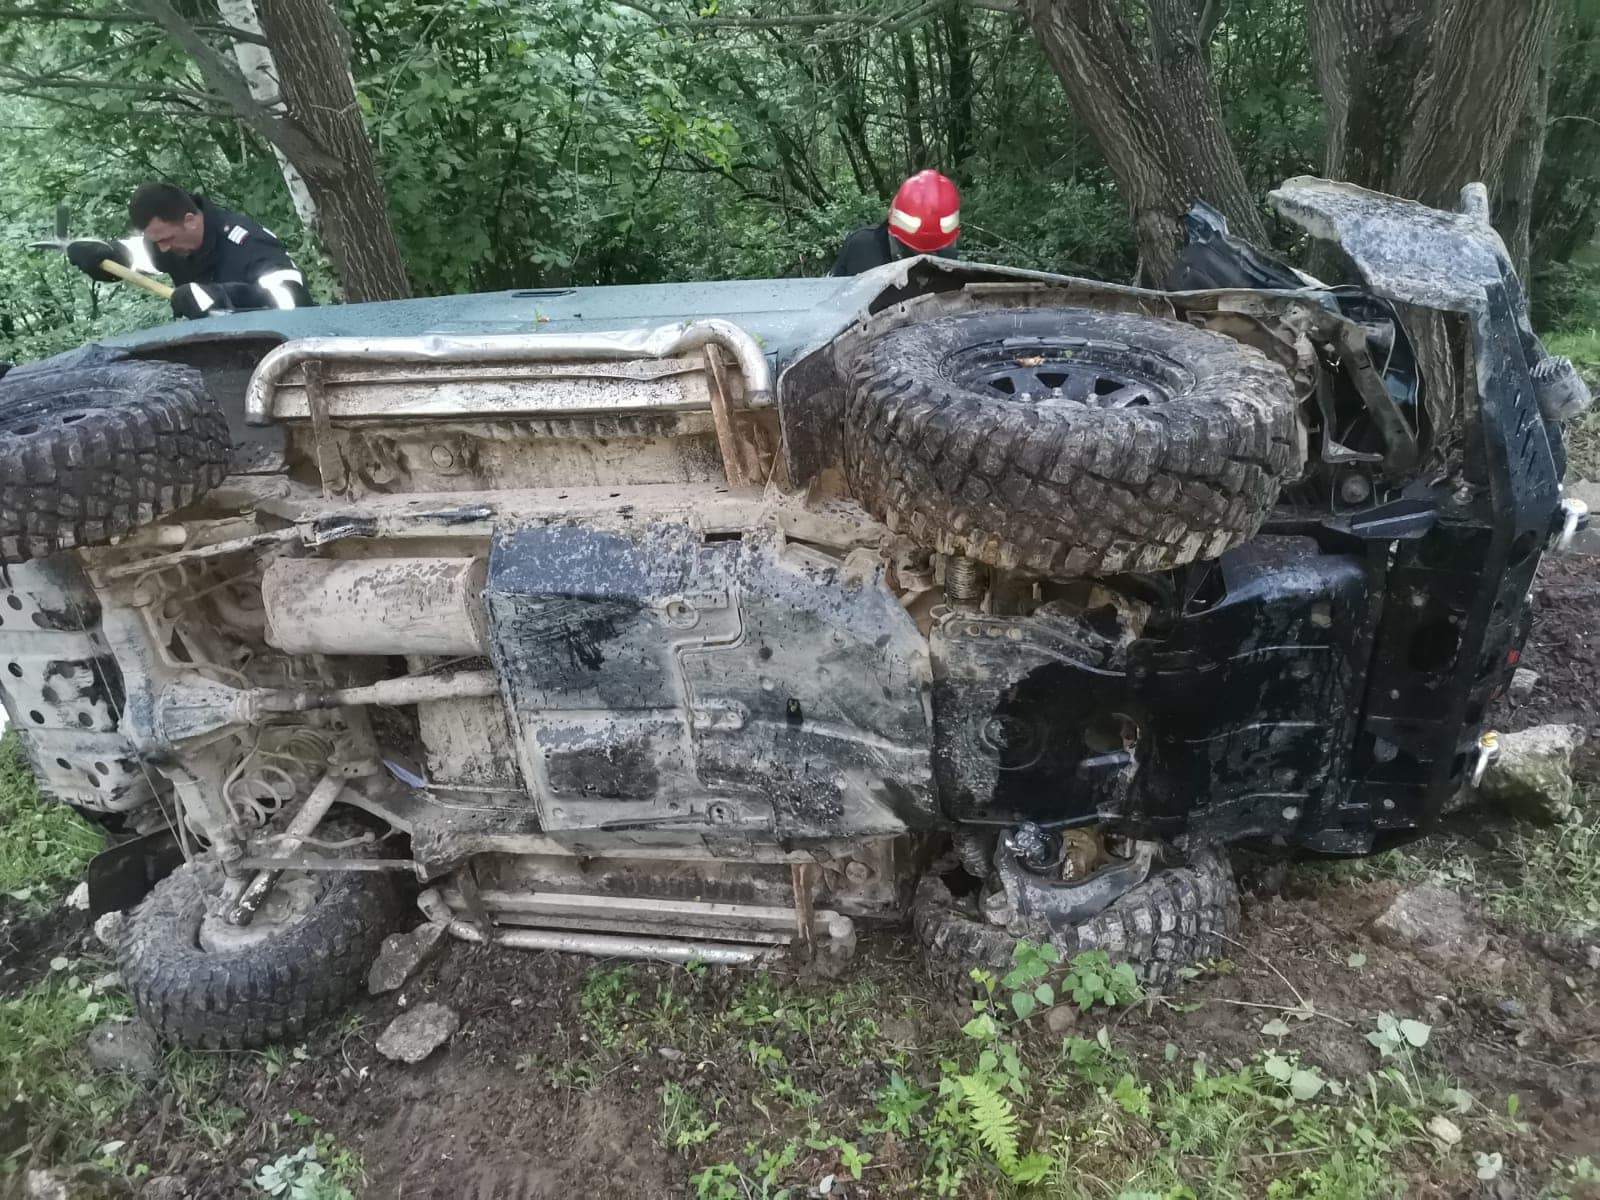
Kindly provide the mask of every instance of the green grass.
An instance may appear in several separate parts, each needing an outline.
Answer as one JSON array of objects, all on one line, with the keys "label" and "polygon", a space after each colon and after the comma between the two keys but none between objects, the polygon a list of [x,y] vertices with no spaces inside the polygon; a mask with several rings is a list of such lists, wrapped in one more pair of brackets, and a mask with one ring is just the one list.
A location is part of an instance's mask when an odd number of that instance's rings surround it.
[{"label": "green grass", "polygon": [[8,731],[0,741],[0,893],[35,907],[44,907],[62,884],[79,876],[88,862],[103,846],[103,837],[68,806],[42,801],[15,731]]},{"label": "green grass", "polygon": [[[89,1068],[85,1050],[86,1037],[98,1021],[130,1013],[130,1005],[120,992],[99,990],[90,980],[108,968],[108,963],[87,960],[52,970],[45,980],[17,996],[0,999],[0,1080],[5,1080],[5,1094],[0,1096],[0,1106],[10,1103],[20,1104],[33,1131],[54,1132],[68,1161],[89,1158],[103,1141],[107,1126],[125,1109],[137,1093],[137,1086],[122,1076],[97,1075]],[[28,1155],[29,1146],[8,1148],[0,1158],[0,1182]]]}]

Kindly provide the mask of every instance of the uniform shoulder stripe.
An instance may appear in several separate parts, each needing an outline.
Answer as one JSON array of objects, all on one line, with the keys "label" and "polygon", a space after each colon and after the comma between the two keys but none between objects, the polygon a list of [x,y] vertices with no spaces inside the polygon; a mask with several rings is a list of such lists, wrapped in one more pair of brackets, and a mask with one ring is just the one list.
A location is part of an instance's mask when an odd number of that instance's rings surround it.
[{"label": "uniform shoulder stripe", "polygon": [[238,225],[234,225],[229,228],[226,235],[229,240],[236,244],[241,244],[249,235],[248,231],[245,227]]}]

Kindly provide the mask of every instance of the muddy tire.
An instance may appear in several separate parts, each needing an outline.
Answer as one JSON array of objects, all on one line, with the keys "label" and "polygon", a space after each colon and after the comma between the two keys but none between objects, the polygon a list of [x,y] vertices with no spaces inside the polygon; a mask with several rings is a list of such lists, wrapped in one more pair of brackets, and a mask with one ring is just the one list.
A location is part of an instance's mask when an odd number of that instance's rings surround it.
[{"label": "muddy tire", "polygon": [[231,444],[225,417],[205,389],[200,372],[177,364],[126,360],[17,370],[0,379],[0,561],[15,562],[44,557],[66,548],[104,544],[196,500],[224,479]]},{"label": "muddy tire", "polygon": [[1293,389],[1287,374],[1258,351],[1221,335],[1147,316],[1064,308],[985,311],[959,314],[890,331],[865,348],[852,367],[843,457],[847,485],[855,498],[886,523],[931,549],[1058,577],[1156,570],[1217,556],[1253,535],[1275,502],[1281,482],[1298,474],[1303,457]]},{"label": "muddy tire", "polygon": [[[392,879],[383,872],[317,873],[283,877],[279,889],[310,879],[316,896],[289,908],[288,918],[251,943],[219,947],[208,938],[206,928],[217,928],[221,915],[207,919],[208,905],[220,909],[221,869],[212,862],[188,862],[163,880],[130,915],[119,948],[119,970],[140,1015],[166,1040],[203,1049],[239,1049],[257,1047],[300,1036],[307,1027],[341,1009],[361,987],[385,936],[393,930],[399,916],[398,892]],[[264,905],[258,923],[270,914]]]},{"label": "muddy tire", "polygon": [[[1113,962],[1128,962],[1146,987],[1163,991],[1178,983],[1180,967],[1229,952],[1240,923],[1238,892],[1224,852],[1207,849],[1191,854],[1186,864],[1161,868],[1094,917],[1053,941],[1065,959],[1082,951],[1104,950]],[[913,918],[917,939],[932,959],[964,968],[979,966],[1002,973],[1010,968],[1018,938],[983,919],[971,898],[956,899],[942,880],[931,874],[922,878],[914,901]]]}]

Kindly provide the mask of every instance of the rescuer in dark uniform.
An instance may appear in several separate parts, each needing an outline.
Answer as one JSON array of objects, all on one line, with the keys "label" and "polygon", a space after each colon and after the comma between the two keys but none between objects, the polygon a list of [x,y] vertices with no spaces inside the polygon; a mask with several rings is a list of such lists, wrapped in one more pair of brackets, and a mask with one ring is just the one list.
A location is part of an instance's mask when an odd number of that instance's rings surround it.
[{"label": "rescuer in dark uniform", "polygon": [[215,309],[289,309],[313,304],[302,277],[281,241],[249,217],[217,207],[201,195],[193,195],[171,184],[154,182],[139,186],[129,204],[130,225],[142,235],[143,246],[129,245],[139,240],[115,241],[80,239],[68,244],[67,258],[92,277],[109,283],[116,280],[97,265],[108,258],[132,269],[152,269],[170,275],[176,288],[170,302],[175,317],[197,318]]},{"label": "rescuer in dark uniform", "polygon": [[834,276],[855,275],[901,258],[921,254],[940,254],[948,257],[960,234],[960,196],[956,185],[944,175],[932,170],[924,170],[908,178],[899,188],[884,222],[857,230],[847,237],[830,272]]}]

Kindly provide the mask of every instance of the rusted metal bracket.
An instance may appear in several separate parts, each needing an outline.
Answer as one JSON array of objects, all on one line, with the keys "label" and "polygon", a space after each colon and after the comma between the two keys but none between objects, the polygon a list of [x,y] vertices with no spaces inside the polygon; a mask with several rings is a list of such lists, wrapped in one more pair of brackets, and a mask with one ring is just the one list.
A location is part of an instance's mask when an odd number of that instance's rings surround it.
[{"label": "rusted metal bracket", "polygon": [[710,383],[710,394],[713,419],[726,477],[730,486],[743,487],[755,482],[759,472],[753,465],[745,442],[735,421],[725,367],[721,360],[719,346],[710,343],[704,349]]},{"label": "rusted metal bracket", "polygon": [[311,415],[314,446],[324,499],[330,499],[345,492],[348,486],[348,480],[343,459],[333,432],[323,372],[323,362],[311,358],[301,366],[307,400]]}]

